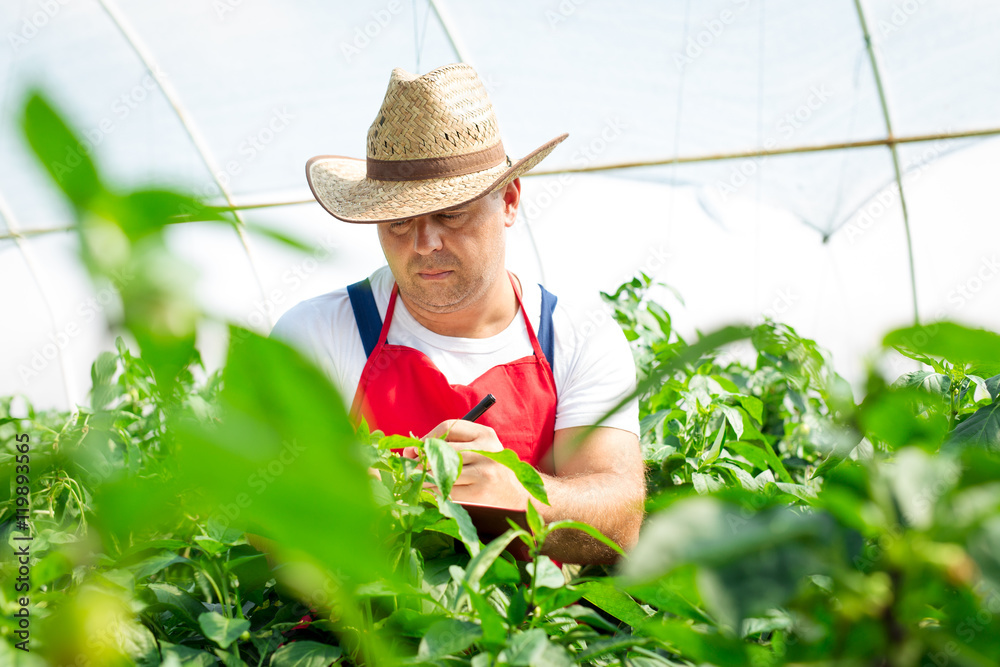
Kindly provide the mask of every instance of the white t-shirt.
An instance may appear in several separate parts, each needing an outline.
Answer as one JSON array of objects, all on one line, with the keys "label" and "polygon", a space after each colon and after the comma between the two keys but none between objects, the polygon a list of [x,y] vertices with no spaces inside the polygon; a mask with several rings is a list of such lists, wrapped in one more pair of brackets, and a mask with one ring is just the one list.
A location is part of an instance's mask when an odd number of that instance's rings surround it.
[{"label": "white t-shirt", "polygon": [[[592,425],[635,388],[636,376],[633,358],[624,334],[606,309],[574,307],[559,298],[552,317],[554,337],[554,377],[557,394],[555,429]],[[340,391],[349,409],[367,360],[346,287],[301,302],[281,316],[271,332],[272,337],[285,341],[311,358],[324,370]],[[490,368],[531,355],[532,349],[522,315],[518,314],[504,331],[488,338],[468,338],[444,336],[424,328],[411,314],[398,296],[386,342],[416,349],[428,356],[451,384],[467,385]],[[373,295],[383,323],[394,280],[387,264],[369,276]],[[638,401],[633,399],[603,424],[639,434]],[[523,284],[522,300],[536,334],[539,326],[541,291],[538,284]]]}]

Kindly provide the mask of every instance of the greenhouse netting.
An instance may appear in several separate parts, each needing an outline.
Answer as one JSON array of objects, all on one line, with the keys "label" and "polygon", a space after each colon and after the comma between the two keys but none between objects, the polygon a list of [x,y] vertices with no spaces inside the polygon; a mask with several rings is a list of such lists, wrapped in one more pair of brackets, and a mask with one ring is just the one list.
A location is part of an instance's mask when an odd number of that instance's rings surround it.
[{"label": "greenhouse netting", "polygon": [[[1,393],[22,393],[40,405],[68,406],[84,400],[90,359],[114,339],[115,291],[90,285],[76,262],[70,213],[29,153],[18,129],[27,89],[43,89],[83,133],[87,149],[120,187],[151,183],[180,187],[213,201],[242,207],[241,220],[280,230],[315,246],[314,257],[304,259],[254,235],[194,225],[172,232],[171,243],[197,268],[199,297],[206,311],[265,333],[292,304],[351,282],[384,262],[373,232],[333,220],[313,201],[302,172],[305,161],[316,154],[363,155],[365,133],[394,66],[420,73],[453,61],[471,62],[487,84],[510,155],[520,155],[563,131],[570,136],[525,184],[521,218],[510,234],[512,268],[562,294],[593,298],[641,270],[676,289],[687,306],[674,305],[674,320],[686,331],[769,316],[789,323],[831,351],[840,372],[857,383],[866,357],[891,325],[945,318],[998,327],[996,188],[1000,90],[1000,9],[995,2],[724,0],[619,3],[576,0],[543,3],[373,2],[174,2],[6,1],[0,20],[7,45],[0,52],[3,102],[0,173],[0,260],[5,314]],[[206,359],[216,366],[222,357],[219,336],[205,332]]]}]

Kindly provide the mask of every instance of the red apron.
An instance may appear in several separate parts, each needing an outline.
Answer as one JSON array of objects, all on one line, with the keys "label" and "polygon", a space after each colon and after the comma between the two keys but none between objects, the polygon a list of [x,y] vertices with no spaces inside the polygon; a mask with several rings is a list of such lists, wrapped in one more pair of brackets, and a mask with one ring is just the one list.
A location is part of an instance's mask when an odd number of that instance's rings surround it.
[{"label": "red apron", "polygon": [[[419,439],[444,420],[461,418],[489,392],[496,396],[496,404],[476,421],[492,427],[505,448],[515,451],[521,459],[536,467],[553,443],[557,395],[550,364],[543,353],[516,288],[514,289],[534,354],[489,369],[468,385],[450,384],[445,376],[424,353],[410,347],[386,344],[398,293],[398,286],[394,284],[386,314],[377,343],[368,356],[353,402],[351,413],[356,422],[359,414],[365,417],[372,430],[378,429],[388,434],[413,435]],[[514,278],[507,272],[513,286]]]}]

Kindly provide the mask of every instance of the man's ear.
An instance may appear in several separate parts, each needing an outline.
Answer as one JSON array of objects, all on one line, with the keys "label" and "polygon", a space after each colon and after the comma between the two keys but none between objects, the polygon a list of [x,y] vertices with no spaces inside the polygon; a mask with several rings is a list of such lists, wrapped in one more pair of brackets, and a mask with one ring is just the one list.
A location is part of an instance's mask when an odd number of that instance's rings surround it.
[{"label": "man's ear", "polygon": [[505,217],[505,227],[511,227],[516,220],[520,197],[520,190],[521,186],[519,178],[516,178],[505,187],[501,196],[503,201],[503,210]]}]

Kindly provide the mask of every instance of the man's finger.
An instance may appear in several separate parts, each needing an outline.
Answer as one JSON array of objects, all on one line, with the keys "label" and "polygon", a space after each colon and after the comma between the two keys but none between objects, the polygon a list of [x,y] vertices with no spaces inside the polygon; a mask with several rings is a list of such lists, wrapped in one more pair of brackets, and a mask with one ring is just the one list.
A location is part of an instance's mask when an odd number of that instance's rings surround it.
[{"label": "man's finger", "polygon": [[444,438],[447,435],[448,442],[465,442],[474,440],[478,436],[485,434],[491,430],[490,427],[459,419],[451,419],[440,423],[426,435],[424,437]]},{"label": "man's finger", "polygon": [[483,479],[483,475],[479,468],[472,466],[463,465],[462,473],[459,476],[454,483],[453,486],[466,486],[481,483]]},{"label": "man's finger", "polygon": [[452,446],[461,455],[463,468],[479,465],[492,460],[477,453],[477,449],[473,448],[463,449],[462,446],[465,443],[459,443]]}]

